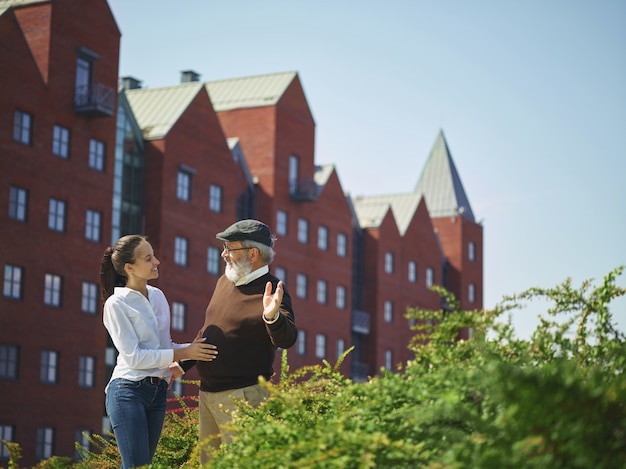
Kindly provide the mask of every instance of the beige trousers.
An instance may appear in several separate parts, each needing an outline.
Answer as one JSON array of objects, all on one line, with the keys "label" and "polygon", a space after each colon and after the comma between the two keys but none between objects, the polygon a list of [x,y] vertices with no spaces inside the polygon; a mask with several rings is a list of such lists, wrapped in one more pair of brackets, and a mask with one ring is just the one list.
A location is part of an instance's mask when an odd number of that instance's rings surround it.
[{"label": "beige trousers", "polygon": [[222,443],[229,443],[232,438],[232,431],[230,427],[233,414],[237,409],[237,401],[246,400],[251,406],[256,407],[263,401],[269,397],[269,391],[256,384],[245,388],[215,392],[209,392],[199,391],[199,427],[200,461],[204,466],[210,459],[210,453],[202,448],[209,446],[218,449]]}]

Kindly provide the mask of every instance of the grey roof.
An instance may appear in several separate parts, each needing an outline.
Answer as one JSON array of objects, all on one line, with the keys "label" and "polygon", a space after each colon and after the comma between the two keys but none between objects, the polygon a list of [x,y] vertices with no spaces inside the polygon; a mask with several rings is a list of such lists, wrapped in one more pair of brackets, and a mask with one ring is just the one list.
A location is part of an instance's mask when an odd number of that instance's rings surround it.
[{"label": "grey roof", "polygon": [[148,89],[135,89],[125,90],[126,96],[138,123],[142,130],[146,140],[159,139],[164,138],[194,98],[202,89],[204,85],[199,82],[192,82],[169,87]]},{"label": "grey roof", "polygon": [[19,7],[39,3],[47,3],[51,0],[0,0],[0,15],[10,8],[15,7]]},{"label": "grey roof", "polygon": [[285,72],[253,76],[206,82],[205,85],[209,93],[212,103],[216,112],[239,108],[245,108],[267,106],[275,105],[282,96],[287,88],[298,74],[294,71]]},{"label": "grey roof", "polygon": [[416,193],[424,196],[431,218],[459,215],[474,222],[475,220],[471,207],[448,147],[442,130],[440,131],[429,156],[415,189]]}]

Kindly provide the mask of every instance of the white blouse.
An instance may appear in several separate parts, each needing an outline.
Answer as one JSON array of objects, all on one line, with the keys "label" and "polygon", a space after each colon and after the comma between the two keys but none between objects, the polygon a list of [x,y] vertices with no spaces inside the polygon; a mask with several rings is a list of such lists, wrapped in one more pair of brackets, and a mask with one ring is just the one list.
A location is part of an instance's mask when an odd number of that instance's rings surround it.
[{"label": "white blouse", "polygon": [[117,363],[109,382],[117,378],[122,378],[134,381],[138,381],[149,376],[163,378],[169,381],[171,374],[168,368],[173,361],[174,355],[174,348],[182,348],[189,344],[177,344],[172,341],[170,333],[170,308],[166,298],[162,291],[148,284],[148,294],[149,300],[138,291],[125,287],[116,287],[112,296],[107,299],[104,306],[103,322],[118,352]]}]

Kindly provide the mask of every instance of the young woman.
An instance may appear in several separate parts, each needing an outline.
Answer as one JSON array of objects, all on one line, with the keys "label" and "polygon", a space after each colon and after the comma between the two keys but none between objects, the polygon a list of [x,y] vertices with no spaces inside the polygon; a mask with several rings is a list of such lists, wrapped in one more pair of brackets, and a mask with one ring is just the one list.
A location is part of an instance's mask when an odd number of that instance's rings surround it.
[{"label": "young woman", "polygon": [[181,376],[174,361],[190,359],[212,361],[217,354],[216,347],[198,339],[189,344],[174,344],[170,335],[170,307],[162,290],[147,284],[149,280],[158,278],[159,261],[154,254],[152,247],[145,237],[138,235],[128,235],[119,239],[114,246],[106,249],[103,255],[101,273],[101,285],[104,304],[104,324],[119,354],[115,368],[106,389],[106,408],[115,436],[124,469],[151,464],[161,432],[166,410],[166,392],[172,377]]}]

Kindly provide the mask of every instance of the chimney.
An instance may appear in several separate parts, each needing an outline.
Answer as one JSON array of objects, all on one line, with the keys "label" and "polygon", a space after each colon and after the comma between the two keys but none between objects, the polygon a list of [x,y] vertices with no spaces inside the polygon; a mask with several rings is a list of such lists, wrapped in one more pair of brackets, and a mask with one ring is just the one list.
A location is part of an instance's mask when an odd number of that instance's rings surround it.
[{"label": "chimney", "polygon": [[181,83],[197,82],[200,81],[200,75],[194,71],[192,70],[186,70],[181,72]]},{"label": "chimney", "polygon": [[130,76],[126,76],[121,78],[121,83],[122,87],[126,90],[140,89],[141,87],[141,81],[136,79],[136,78]]}]

